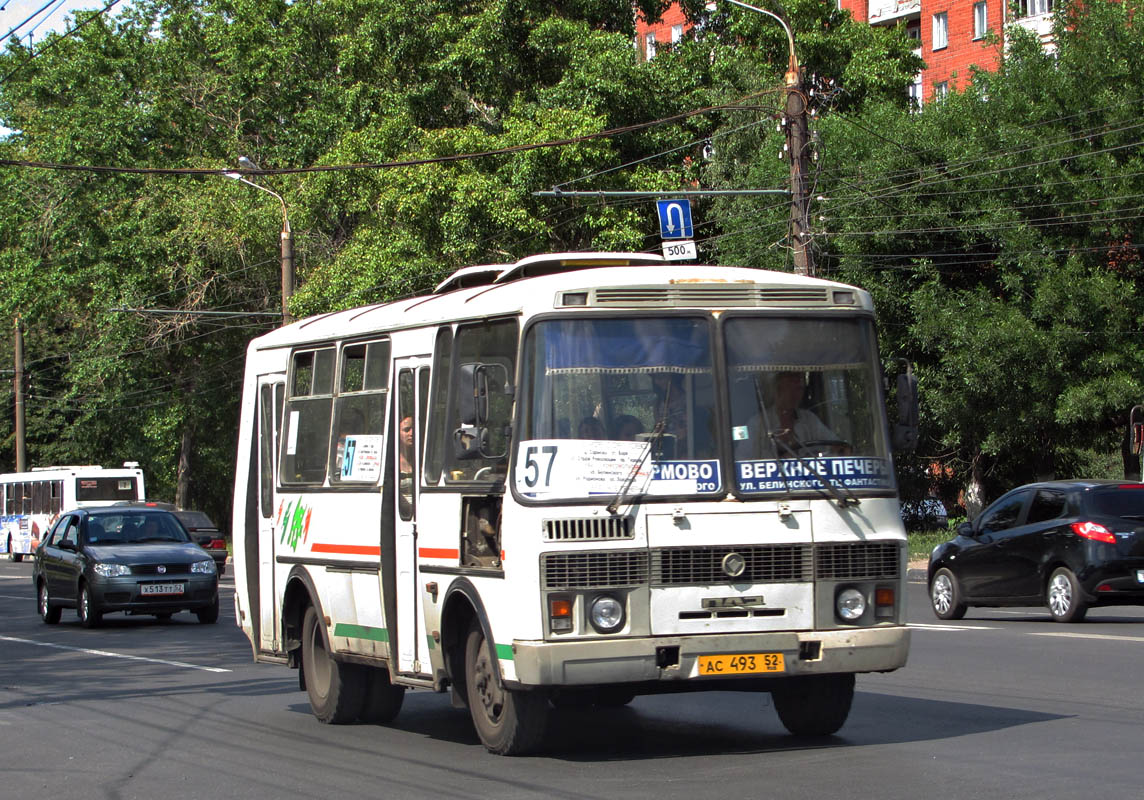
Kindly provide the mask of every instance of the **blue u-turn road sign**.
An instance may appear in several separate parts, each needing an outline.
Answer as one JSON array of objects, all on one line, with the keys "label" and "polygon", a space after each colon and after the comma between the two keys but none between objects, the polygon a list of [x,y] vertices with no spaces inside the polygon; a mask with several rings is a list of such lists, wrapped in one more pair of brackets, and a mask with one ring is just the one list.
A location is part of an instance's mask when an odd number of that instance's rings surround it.
[{"label": "blue u-turn road sign", "polygon": [[661,239],[689,239],[693,237],[693,230],[690,207],[690,202],[686,199],[657,200]]}]

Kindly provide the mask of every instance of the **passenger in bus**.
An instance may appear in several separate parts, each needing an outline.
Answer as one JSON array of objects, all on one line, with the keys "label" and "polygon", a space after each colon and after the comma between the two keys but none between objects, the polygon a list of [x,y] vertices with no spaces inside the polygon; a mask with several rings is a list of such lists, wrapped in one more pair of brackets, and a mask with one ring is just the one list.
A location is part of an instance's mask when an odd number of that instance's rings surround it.
[{"label": "passenger in bus", "polygon": [[605,428],[601,421],[594,416],[586,416],[580,422],[578,428],[578,439],[601,440],[608,438]]},{"label": "passenger in bus", "polygon": [[766,410],[762,422],[757,415],[751,423],[752,439],[758,443],[761,457],[783,457],[805,445],[813,443],[838,442],[839,436],[822,422],[814,412],[802,407],[807,385],[804,373],[795,371],[778,372],[774,379],[774,401],[772,406]]},{"label": "passenger in bus", "polygon": [[628,414],[622,414],[615,418],[614,425],[616,432],[616,439],[624,441],[636,441],[639,434],[644,433],[644,427],[641,421],[635,416]]},{"label": "passenger in bus", "polygon": [[409,511],[412,507],[414,471],[414,424],[411,416],[406,416],[399,422],[399,495],[402,506],[402,517],[407,519]]}]

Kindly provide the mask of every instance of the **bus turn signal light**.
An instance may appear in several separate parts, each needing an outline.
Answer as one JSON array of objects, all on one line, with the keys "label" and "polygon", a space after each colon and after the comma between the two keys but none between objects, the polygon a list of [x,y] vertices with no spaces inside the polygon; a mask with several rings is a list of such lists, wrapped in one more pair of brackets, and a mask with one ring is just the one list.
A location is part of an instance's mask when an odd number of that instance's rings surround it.
[{"label": "bus turn signal light", "polygon": [[572,630],[572,600],[565,598],[550,598],[550,627],[553,632],[564,632]]}]

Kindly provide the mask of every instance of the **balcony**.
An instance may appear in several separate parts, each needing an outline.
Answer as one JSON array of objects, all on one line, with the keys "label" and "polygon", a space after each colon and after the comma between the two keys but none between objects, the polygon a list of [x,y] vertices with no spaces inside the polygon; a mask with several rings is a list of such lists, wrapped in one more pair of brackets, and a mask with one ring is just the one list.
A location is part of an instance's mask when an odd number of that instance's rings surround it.
[{"label": "balcony", "polygon": [[883,25],[893,23],[903,19],[920,17],[921,0],[870,0],[868,23],[872,25]]}]

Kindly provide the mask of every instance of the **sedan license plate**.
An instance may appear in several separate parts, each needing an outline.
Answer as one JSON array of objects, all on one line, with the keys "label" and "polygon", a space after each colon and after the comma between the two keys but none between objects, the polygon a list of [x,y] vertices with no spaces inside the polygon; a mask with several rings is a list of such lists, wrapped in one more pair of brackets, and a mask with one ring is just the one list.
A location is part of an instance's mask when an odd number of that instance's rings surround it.
[{"label": "sedan license plate", "polygon": [[151,584],[142,584],[140,588],[141,594],[145,596],[180,595],[184,593],[184,583],[153,583]]},{"label": "sedan license plate", "polygon": [[699,676],[751,674],[760,673],[781,672],[785,670],[784,657],[782,653],[754,653],[744,654],[702,655],[698,657]]}]

